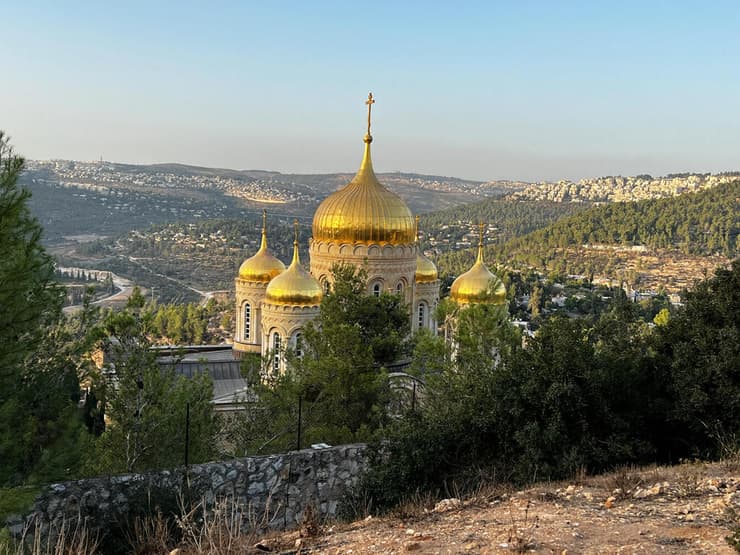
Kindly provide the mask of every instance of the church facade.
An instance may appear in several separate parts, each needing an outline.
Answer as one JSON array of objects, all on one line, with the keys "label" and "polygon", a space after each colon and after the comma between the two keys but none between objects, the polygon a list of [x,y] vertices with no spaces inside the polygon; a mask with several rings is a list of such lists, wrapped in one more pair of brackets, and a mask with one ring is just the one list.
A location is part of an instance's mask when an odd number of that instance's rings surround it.
[{"label": "church facade", "polygon": [[[333,279],[332,268],[337,263],[350,264],[367,271],[367,294],[379,296],[383,292],[400,295],[408,305],[411,330],[427,329],[436,334],[435,312],[439,299],[440,283],[436,266],[421,251],[417,234],[418,223],[403,200],[380,183],[373,169],[371,155],[370,115],[374,100],[371,93],[366,102],[368,109],[367,133],[364,137],[364,155],[358,172],[348,184],[325,199],[315,212],[309,244],[309,271],[302,266],[298,254],[297,229],[292,263],[287,267],[270,252],[267,243],[266,219],[263,215],[262,239],[259,251],[242,264],[235,281],[236,293],[236,325],[233,346],[236,355],[249,352],[270,356],[270,371],[278,373],[284,370],[283,352],[288,347],[300,354],[302,328],[318,316],[322,297],[330,293]],[[462,275],[453,283],[451,298],[460,297],[460,303],[483,302],[484,297],[472,289],[489,291],[489,280],[495,278],[482,262],[482,240],[477,261],[470,271]]]}]

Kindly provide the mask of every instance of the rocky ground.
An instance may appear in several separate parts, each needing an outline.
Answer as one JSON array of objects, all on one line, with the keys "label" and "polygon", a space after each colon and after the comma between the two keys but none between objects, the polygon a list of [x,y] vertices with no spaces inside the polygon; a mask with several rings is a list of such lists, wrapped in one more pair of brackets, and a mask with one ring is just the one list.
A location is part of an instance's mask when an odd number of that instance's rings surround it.
[{"label": "rocky ground", "polygon": [[427,504],[422,500],[408,505],[385,517],[369,517],[350,524],[322,525],[308,521],[301,530],[264,539],[254,547],[256,552],[350,554],[399,554],[403,553],[444,554],[473,553],[487,554],[510,553],[570,554],[665,553],[737,554],[725,539],[740,523],[740,462],[707,464],[693,463],[672,467],[624,469],[609,475],[582,478],[571,482],[542,484],[520,491],[491,488],[465,500],[449,499]]}]

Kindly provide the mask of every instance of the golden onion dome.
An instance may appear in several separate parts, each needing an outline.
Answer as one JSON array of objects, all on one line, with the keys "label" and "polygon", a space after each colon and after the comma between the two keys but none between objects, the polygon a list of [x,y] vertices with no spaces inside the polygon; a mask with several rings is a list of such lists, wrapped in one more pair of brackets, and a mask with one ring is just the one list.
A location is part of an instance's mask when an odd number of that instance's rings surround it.
[{"label": "golden onion dome", "polygon": [[[370,116],[368,111],[368,133],[364,136],[365,147],[364,156],[358,172],[348,185],[326,198],[320,205],[314,215],[312,231],[314,240],[368,244],[406,244],[413,243],[415,239],[414,222],[409,208],[401,198],[387,189],[378,181],[372,166],[370,147],[372,140],[370,133]],[[367,103],[369,110],[374,101],[370,93]]]},{"label": "golden onion dome", "polygon": [[301,266],[298,252],[297,229],[296,221],[296,236],[292,261],[289,267],[282,273],[273,279],[266,288],[265,297],[266,301],[273,304],[297,306],[315,306],[320,304],[323,297],[323,290],[319,282],[307,271]]},{"label": "golden onion dome", "polygon": [[434,263],[420,252],[417,256],[416,263],[415,281],[418,283],[428,283],[436,281],[438,278],[438,272]]},{"label": "golden onion dome", "polygon": [[263,225],[262,230],[261,245],[257,253],[243,262],[240,266],[238,276],[242,279],[250,281],[266,283],[271,281],[275,277],[285,271],[285,265],[278,259],[270,253],[267,247],[266,228],[266,214],[263,210]]},{"label": "golden onion dome", "polygon": [[506,303],[506,288],[499,278],[486,267],[483,258],[482,224],[477,257],[476,261],[470,270],[461,275],[452,283],[449,298],[459,304],[468,304],[477,303],[501,305]]}]

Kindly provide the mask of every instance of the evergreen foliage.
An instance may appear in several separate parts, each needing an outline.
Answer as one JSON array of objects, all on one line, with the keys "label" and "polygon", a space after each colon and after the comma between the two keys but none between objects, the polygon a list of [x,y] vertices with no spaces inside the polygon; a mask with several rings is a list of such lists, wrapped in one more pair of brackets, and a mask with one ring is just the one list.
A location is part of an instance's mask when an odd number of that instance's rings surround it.
[{"label": "evergreen foliage", "polygon": [[89,306],[78,317],[67,322],[61,315],[61,291],[54,283],[54,268],[52,260],[41,245],[41,228],[28,209],[29,192],[17,187],[18,177],[23,167],[23,159],[14,155],[4,135],[0,131],[0,462],[0,484],[17,484],[26,481],[40,482],[72,476],[78,465],[84,442],[84,428],[76,407],[79,391],[79,378],[86,373],[87,362],[81,355],[83,347],[81,341],[89,325]]},{"label": "evergreen foliage", "polygon": [[690,193],[668,198],[628,202],[609,203],[563,218],[548,226],[513,240],[496,252],[501,255],[534,248],[544,256],[555,248],[572,245],[593,244],[644,245],[654,248],[679,248],[686,254],[709,254],[720,253],[731,258],[738,256],[737,236],[740,229],[740,207],[737,202],[740,195],[740,180],[695,193]]},{"label": "evergreen foliage", "polygon": [[102,398],[106,413],[111,422],[96,442],[94,460],[90,462],[89,472],[98,473],[130,472],[178,466],[185,462],[186,411],[189,404],[189,463],[208,461],[215,451],[216,424],[211,404],[212,384],[209,375],[203,374],[190,378],[176,375],[173,369],[159,367],[147,337],[148,315],[140,310],[143,299],[138,302],[134,296],[126,310],[108,314],[98,330],[102,346],[114,360],[115,375],[101,376],[96,382],[96,394]]},{"label": "evergreen foliage", "polygon": [[[549,225],[561,218],[578,213],[590,207],[589,203],[562,203],[546,201],[517,201],[492,198],[482,201],[426,214],[420,219],[421,228],[427,234],[434,235],[444,227],[453,242],[461,239],[465,234],[469,234],[474,223],[487,222],[496,226],[496,242],[501,243]],[[455,223],[462,224],[459,228],[453,227]]]},{"label": "evergreen foliage", "polygon": [[334,281],[332,291],[324,298],[318,319],[304,328],[301,340],[301,353],[287,351],[288,371],[280,376],[273,376],[256,385],[261,403],[236,419],[229,434],[235,444],[245,445],[248,453],[277,452],[297,446],[298,408],[301,404],[302,446],[322,442],[332,444],[366,441],[389,421],[386,407],[389,392],[385,366],[407,355],[409,326],[408,309],[399,296],[384,293],[377,297],[366,294],[367,273],[347,264],[333,267]]},{"label": "evergreen foliage", "polygon": [[558,317],[547,320],[524,347],[496,315],[478,311],[470,321],[468,330],[459,327],[453,349],[438,339],[425,338],[426,343],[437,341],[435,360],[426,359],[425,366],[439,371],[429,376],[421,408],[395,422],[375,449],[372,469],[364,483],[365,493],[379,506],[390,506],[419,490],[447,494],[454,488],[473,488],[482,477],[519,483],[537,480],[566,478],[582,471],[596,472],[626,464],[673,462],[690,457],[717,457],[740,448],[740,340],[737,315],[740,310],[740,261],[735,261],[730,269],[720,269],[688,296],[685,307],[673,310],[669,319],[652,330],[641,317],[639,306],[619,296],[601,315],[574,319]]}]

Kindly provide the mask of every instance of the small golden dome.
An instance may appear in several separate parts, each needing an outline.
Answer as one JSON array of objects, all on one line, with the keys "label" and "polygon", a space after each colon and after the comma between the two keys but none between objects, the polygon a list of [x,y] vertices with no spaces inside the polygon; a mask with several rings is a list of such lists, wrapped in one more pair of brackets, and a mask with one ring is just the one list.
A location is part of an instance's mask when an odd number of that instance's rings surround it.
[{"label": "small golden dome", "polygon": [[257,253],[242,263],[239,269],[239,278],[250,281],[266,283],[270,281],[275,277],[285,271],[285,267],[283,263],[269,252],[267,247],[266,228],[266,214],[263,210],[263,221],[261,245]]},{"label": "small golden dome", "polygon": [[[314,241],[327,241],[372,244],[406,244],[413,243],[415,239],[414,223],[411,212],[403,200],[380,184],[374,172],[371,160],[370,147],[371,139],[368,113],[368,133],[364,136],[365,148],[364,155],[359,171],[348,185],[326,198],[319,206],[314,216],[312,232]],[[367,103],[369,108],[374,102],[371,94]]]},{"label": "small golden dome", "polygon": [[428,283],[436,281],[438,278],[438,272],[434,263],[420,252],[417,256],[416,263],[415,281],[418,283]]},{"label": "small golden dome", "polygon": [[420,219],[418,215],[415,218],[415,229],[417,249],[415,280],[416,283],[429,283],[437,281],[438,277],[438,271],[435,264],[423,254],[420,245],[418,228]]},{"label": "small golden dome", "polygon": [[506,289],[500,279],[487,268],[483,259],[482,224],[476,261],[470,270],[461,275],[453,282],[450,292],[450,299],[460,304],[482,303],[499,305],[506,303]]},{"label": "small golden dome", "polygon": [[320,283],[307,271],[301,266],[298,252],[297,229],[297,220],[296,222],[296,236],[292,261],[288,269],[273,279],[266,288],[265,297],[266,301],[273,304],[297,306],[315,306],[320,304],[323,297],[323,290]]}]

